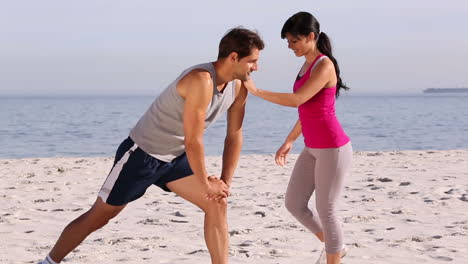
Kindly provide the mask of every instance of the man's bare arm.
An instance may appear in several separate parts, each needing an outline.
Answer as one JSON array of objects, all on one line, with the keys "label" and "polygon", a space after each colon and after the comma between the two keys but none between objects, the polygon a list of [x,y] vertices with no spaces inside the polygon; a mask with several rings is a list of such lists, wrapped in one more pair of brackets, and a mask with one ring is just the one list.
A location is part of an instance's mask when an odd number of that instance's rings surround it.
[{"label": "man's bare arm", "polygon": [[208,72],[200,71],[193,71],[184,77],[179,83],[177,88],[179,92],[185,100],[183,116],[185,140],[184,141],[188,160],[191,168],[195,175],[206,188],[207,196],[218,195],[227,196],[227,187],[214,183],[208,180],[208,174],[206,170],[203,137],[205,125],[206,110],[212,98],[213,92],[213,85],[211,77]]},{"label": "man's bare arm", "polygon": [[230,186],[234,172],[237,166],[242,146],[243,141],[242,128],[245,111],[245,107],[247,99],[247,92],[246,88],[242,86],[240,81],[237,81],[238,91],[237,96],[233,104],[229,109],[227,115],[227,132],[224,145],[223,158],[223,164],[221,178],[228,186]]}]

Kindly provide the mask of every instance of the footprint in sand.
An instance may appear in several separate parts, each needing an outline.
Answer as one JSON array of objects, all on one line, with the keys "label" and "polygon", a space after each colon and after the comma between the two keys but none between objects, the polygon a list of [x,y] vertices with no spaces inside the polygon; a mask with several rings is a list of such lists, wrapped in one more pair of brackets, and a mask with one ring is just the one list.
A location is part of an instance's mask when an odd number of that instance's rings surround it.
[{"label": "footprint in sand", "polygon": [[169,220],[170,222],[177,223],[189,223],[189,221],[182,220],[178,220],[173,219]]},{"label": "footprint in sand", "polygon": [[139,221],[139,222],[136,223],[138,224],[149,225],[166,226],[168,225],[164,223],[160,223],[160,220],[159,219],[155,219],[147,218],[147,219]]},{"label": "footprint in sand", "polygon": [[146,203],[144,204],[148,206],[156,205],[160,204],[160,201],[152,201],[154,202]]},{"label": "footprint in sand", "polygon": [[386,178],[378,178],[377,181],[385,183],[388,182],[393,182],[393,180],[389,178],[385,177]]},{"label": "footprint in sand", "polygon": [[207,250],[200,249],[198,250],[193,251],[185,254],[189,255],[192,255],[200,253],[208,253],[208,252]]},{"label": "footprint in sand", "polygon": [[282,251],[278,249],[272,249],[269,253],[270,256],[274,257],[285,256],[286,254]]},{"label": "footprint in sand", "polygon": [[266,213],[261,211],[257,211],[253,214],[255,215],[259,215],[263,218],[264,217],[266,217]]},{"label": "footprint in sand", "polygon": [[243,230],[233,230],[229,232],[229,235],[232,236],[244,234],[248,234],[251,233],[252,229],[245,229]]},{"label": "footprint in sand", "polygon": [[373,221],[374,220],[378,219],[378,217],[374,216],[367,216],[353,215],[355,216],[345,217],[343,222],[348,223],[365,222]]},{"label": "footprint in sand", "polygon": [[171,215],[174,215],[172,216],[183,217],[187,217],[178,211],[177,211]]},{"label": "footprint in sand", "polygon": [[375,202],[377,201],[373,198],[365,198],[360,201],[367,202]]},{"label": "footprint in sand", "polygon": [[463,194],[462,197],[459,198],[459,200],[466,202],[468,202],[468,194]]},{"label": "footprint in sand", "polygon": [[48,199],[37,199],[32,201],[35,203],[40,203],[47,202],[52,201],[50,202],[54,202],[56,201],[52,198],[53,199],[46,198]]},{"label": "footprint in sand", "polygon": [[424,238],[415,236],[416,237],[412,237],[411,240],[411,241],[418,242],[423,242],[426,240]]},{"label": "footprint in sand", "polygon": [[250,252],[247,250],[238,250],[238,253],[243,254],[245,254],[246,257],[250,257]]},{"label": "footprint in sand", "polygon": [[445,256],[431,256],[432,258],[440,261],[453,261],[453,259],[449,257]]},{"label": "footprint in sand", "polygon": [[249,247],[255,244],[254,243],[254,242],[250,240],[247,240],[245,241],[238,245],[238,246],[243,247]]},{"label": "footprint in sand", "polygon": [[134,240],[134,238],[130,237],[122,237],[124,238],[111,239],[105,240],[106,243],[110,245],[114,245],[122,243],[130,240]]}]

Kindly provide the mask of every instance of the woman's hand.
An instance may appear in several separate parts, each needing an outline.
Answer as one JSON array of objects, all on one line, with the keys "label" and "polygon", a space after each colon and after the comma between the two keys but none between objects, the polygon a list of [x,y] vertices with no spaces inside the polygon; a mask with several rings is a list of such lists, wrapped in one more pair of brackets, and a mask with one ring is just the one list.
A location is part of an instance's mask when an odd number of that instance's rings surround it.
[{"label": "woman's hand", "polygon": [[287,155],[291,149],[292,147],[292,143],[288,142],[285,142],[277,151],[275,156],[275,160],[276,164],[280,166],[285,166],[283,165],[287,164],[287,158],[286,160]]},{"label": "woman's hand", "polygon": [[242,83],[244,86],[251,94],[256,95],[256,94],[258,91],[259,90],[255,85],[252,79],[250,78],[246,81],[242,81]]}]

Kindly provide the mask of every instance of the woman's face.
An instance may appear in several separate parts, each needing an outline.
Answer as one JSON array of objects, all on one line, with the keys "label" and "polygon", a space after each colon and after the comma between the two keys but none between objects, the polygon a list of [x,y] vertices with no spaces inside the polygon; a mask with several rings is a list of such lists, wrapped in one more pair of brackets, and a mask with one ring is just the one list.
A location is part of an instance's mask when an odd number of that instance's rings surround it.
[{"label": "woman's face", "polygon": [[288,44],[288,48],[290,48],[294,52],[297,57],[303,56],[313,49],[315,43],[313,39],[313,33],[309,34],[309,36],[299,36],[297,37],[288,33],[286,33],[285,37],[286,37]]}]

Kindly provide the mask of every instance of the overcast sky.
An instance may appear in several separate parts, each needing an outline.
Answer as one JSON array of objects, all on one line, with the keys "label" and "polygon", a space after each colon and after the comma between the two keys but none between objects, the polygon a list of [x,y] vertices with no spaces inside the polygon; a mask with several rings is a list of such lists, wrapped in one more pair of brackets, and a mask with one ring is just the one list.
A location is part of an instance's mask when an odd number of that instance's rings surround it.
[{"label": "overcast sky", "polygon": [[71,1],[55,0],[0,0],[0,95],[71,95],[94,94],[107,95],[122,94],[149,95],[158,93],[184,69],[195,64],[216,60],[219,40],[228,29],[239,25],[258,30],[266,44],[266,49],[260,53],[259,72],[252,75],[259,87],[276,91],[288,91],[304,59],[296,57],[287,47],[286,41],[280,38],[280,31],[285,20],[298,11],[312,12],[320,21],[322,30],[328,34],[332,40],[335,54],[341,68],[343,80],[352,88],[351,93],[420,93],[422,89],[430,87],[468,87],[468,0],[400,0],[386,1],[364,0],[323,1],[269,0],[206,1],[92,0]]}]

